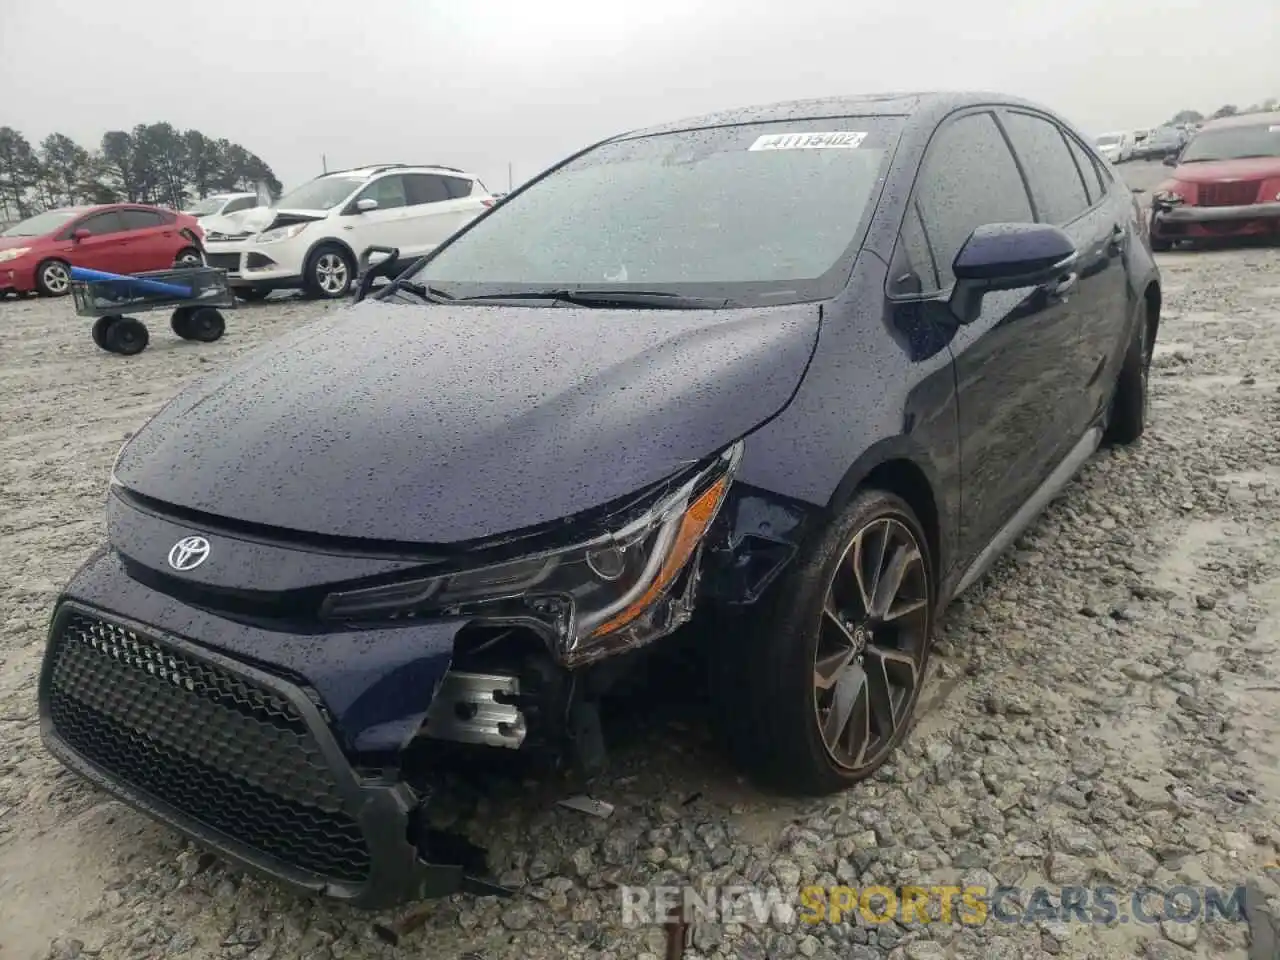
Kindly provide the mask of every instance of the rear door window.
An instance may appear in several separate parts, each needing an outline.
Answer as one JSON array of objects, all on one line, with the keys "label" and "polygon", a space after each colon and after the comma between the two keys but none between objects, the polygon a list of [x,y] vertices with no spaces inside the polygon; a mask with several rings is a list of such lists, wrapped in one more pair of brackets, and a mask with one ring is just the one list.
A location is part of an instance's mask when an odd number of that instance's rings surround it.
[{"label": "rear door window", "polygon": [[1081,172],[1077,167],[1063,133],[1055,123],[1041,117],[1010,110],[1002,117],[1010,139],[1022,163],[1040,220],[1055,225],[1066,225],[1082,214],[1092,205]]},{"label": "rear door window", "polygon": [[118,212],[122,230],[138,230],[159,227],[165,223],[164,217],[157,212],[142,210],[129,209]]},{"label": "rear door window", "polygon": [[414,205],[443,202],[453,198],[445,181],[454,179],[432,174],[407,174],[403,177],[407,182],[407,188],[410,205]]},{"label": "rear door window", "polygon": [[[920,292],[929,293],[950,287],[954,281],[952,265],[961,247],[976,228],[991,223],[1027,223],[1034,219],[1024,182],[1009,147],[990,112],[968,114],[944,124],[932,138],[917,183],[915,201],[924,240],[936,266],[936,284],[931,290],[926,284]],[[899,241],[903,250],[920,245],[920,239],[912,240],[908,218],[908,236]],[[923,286],[931,274],[925,270],[920,277]],[[920,253],[915,253],[912,260],[920,260]]]}]

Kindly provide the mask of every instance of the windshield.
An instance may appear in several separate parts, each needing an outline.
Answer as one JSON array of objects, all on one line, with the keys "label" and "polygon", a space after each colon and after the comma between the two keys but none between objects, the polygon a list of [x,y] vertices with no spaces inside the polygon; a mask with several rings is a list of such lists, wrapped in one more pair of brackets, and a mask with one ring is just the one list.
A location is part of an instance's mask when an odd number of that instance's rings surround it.
[{"label": "windshield", "polygon": [[888,152],[902,127],[899,118],[861,117],[710,128],[615,141],[596,147],[519,193],[507,197],[491,213],[438,252],[414,277],[450,296],[475,296],[544,289],[640,290],[719,299],[761,297],[773,304],[830,296],[846,281],[854,244],[878,194]]},{"label": "windshield", "polygon": [[1181,163],[1241,159],[1251,157],[1280,157],[1280,122],[1250,126],[1233,127],[1204,131],[1196,135],[1186,147],[1180,159]]},{"label": "windshield", "polygon": [[1094,143],[1098,146],[1109,146],[1118,143],[1120,139],[1119,135],[1111,134],[1099,136]]},{"label": "windshield", "polygon": [[223,197],[213,196],[204,199],[191,206],[182,212],[194,216],[204,216],[217,213],[226,201]]},{"label": "windshield", "polygon": [[342,202],[359,186],[366,181],[345,177],[327,177],[309,182],[282,197],[278,202],[277,207],[285,209],[305,209],[326,210],[336,206]]},{"label": "windshield", "polygon": [[68,208],[48,211],[14,224],[3,231],[0,236],[9,237],[23,237],[42,236],[56,230],[83,212],[81,209]]}]

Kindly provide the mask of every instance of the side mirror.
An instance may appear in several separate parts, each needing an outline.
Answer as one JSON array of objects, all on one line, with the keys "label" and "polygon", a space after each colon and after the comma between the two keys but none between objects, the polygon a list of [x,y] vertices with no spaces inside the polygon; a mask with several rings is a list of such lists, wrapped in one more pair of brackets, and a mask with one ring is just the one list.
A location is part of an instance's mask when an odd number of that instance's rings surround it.
[{"label": "side mirror", "polygon": [[71,238],[76,242],[82,241],[91,237],[92,235],[91,231],[81,228],[74,231]]},{"label": "side mirror", "polygon": [[1077,251],[1070,237],[1059,228],[1045,224],[1021,223],[986,224],[974,230],[956,255],[953,265],[956,284],[952,297],[952,308],[962,324],[977,318],[983,295],[989,292],[1035,286],[1049,282],[1069,271],[1076,261]]},{"label": "side mirror", "polygon": [[1174,167],[1178,166],[1178,159],[1176,155],[1166,155],[1163,160],[1163,165],[1169,167]]},{"label": "side mirror", "polygon": [[365,213],[377,209],[378,203],[375,199],[369,198],[362,198],[356,202],[356,211],[360,213]]}]

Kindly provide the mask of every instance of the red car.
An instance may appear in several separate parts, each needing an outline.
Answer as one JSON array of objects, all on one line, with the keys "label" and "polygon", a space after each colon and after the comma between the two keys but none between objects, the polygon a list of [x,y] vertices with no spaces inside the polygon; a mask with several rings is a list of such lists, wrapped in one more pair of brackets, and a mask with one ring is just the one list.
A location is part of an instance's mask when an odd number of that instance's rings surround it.
[{"label": "red car", "polygon": [[70,291],[70,265],[124,274],[203,263],[203,230],[193,216],[157,207],[134,204],[111,205],[71,207],[50,210],[17,223],[0,232],[0,295],[11,292],[21,294],[36,292],[46,296],[63,296]]},{"label": "red car", "polygon": [[1152,196],[1151,245],[1157,251],[1168,250],[1179,240],[1268,235],[1280,238],[1280,111],[1231,117],[1206,124],[1175,158],[1167,158],[1165,164],[1176,168],[1169,179],[1160,184]]}]

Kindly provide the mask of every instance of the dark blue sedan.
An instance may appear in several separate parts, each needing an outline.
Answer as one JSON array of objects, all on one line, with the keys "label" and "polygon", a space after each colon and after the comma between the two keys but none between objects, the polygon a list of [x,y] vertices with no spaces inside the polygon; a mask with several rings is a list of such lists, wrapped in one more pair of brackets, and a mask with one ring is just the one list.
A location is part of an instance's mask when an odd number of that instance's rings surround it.
[{"label": "dark blue sedan", "polygon": [[[878,769],[906,734],[926,676],[934,625],[949,601],[977,580],[1104,441],[1131,444],[1145,431],[1150,360],[1161,311],[1160,279],[1134,198],[1076,128],[1039,106],[996,95],[921,94],[788,103],[736,111],[621,135],[581,151],[522,187],[371,297],[293,335],[179,394],[120,451],[108,497],[109,542],[72,578],[54,609],[40,688],[44,743],[66,764],[141,809],[239,862],[294,885],[369,907],[485,886],[477,850],[428,828],[436,748],[551,751],[595,769],[602,756],[597,707],[616,679],[673,633],[699,637],[730,750],[762,781],[810,794],[842,790]],[[709,630],[678,631],[705,616]]]}]

